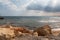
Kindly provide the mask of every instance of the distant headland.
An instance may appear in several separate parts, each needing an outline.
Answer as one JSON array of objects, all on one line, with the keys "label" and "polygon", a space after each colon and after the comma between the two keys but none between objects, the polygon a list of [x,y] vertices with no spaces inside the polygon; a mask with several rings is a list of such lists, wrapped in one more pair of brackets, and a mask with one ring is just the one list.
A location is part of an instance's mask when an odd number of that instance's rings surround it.
[{"label": "distant headland", "polygon": [[4,19],[4,17],[0,16],[0,19]]}]

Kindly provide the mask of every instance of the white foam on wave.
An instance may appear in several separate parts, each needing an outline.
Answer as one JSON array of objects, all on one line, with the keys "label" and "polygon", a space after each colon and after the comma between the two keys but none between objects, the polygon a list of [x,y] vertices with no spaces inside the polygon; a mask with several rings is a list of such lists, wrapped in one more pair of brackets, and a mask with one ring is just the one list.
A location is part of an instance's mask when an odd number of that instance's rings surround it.
[{"label": "white foam on wave", "polygon": [[37,22],[60,22],[60,21],[56,20],[41,20],[39,21]]},{"label": "white foam on wave", "polygon": [[60,28],[55,28],[53,29],[51,30],[53,31],[60,31]]}]

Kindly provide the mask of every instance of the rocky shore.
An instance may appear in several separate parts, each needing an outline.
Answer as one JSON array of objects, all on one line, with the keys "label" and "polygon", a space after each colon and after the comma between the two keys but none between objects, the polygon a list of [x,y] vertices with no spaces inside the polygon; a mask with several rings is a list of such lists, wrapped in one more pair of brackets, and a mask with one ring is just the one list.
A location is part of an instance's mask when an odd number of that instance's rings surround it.
[{"label": "rocky shore", "polygon": [[56,30],[51,28],[49,25],[45,25],[41,27],[39,27],[35,29],[31,30],[27,28],[21,27],[16,27],[9,25],[1,25],[0,28],[0,40],[60,40],[60,30]]}]

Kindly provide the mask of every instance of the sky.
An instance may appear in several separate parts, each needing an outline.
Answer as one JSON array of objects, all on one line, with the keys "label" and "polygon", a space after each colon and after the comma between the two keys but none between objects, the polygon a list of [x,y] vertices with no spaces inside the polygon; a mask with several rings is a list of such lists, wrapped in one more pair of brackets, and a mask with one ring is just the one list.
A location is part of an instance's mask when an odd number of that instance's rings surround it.
[{"label": "sky", "polygon": [[60,16],[60,0],[0,0],[0,16]]}]

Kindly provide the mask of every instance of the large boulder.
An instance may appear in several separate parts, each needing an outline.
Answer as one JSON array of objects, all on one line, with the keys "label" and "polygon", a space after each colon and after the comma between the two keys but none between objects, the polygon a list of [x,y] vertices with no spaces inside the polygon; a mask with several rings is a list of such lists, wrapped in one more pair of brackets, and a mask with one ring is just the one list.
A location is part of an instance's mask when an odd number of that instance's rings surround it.
[{"label": "large boulder", "polygon": [[38,36],[47,36],[51,34],[51,27],[49,25],[45,25],[45,26],[40,27],[36,29],[33,31],[34,33],[37,32],[38,34]]}]

